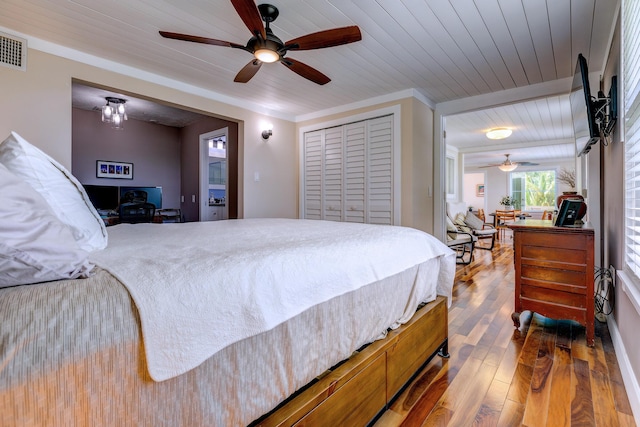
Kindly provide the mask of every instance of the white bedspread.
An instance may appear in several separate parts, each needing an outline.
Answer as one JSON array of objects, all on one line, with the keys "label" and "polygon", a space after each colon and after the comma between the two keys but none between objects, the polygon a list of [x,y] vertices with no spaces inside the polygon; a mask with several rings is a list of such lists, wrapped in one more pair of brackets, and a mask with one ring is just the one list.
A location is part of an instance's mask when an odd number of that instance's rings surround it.
[{"label": "white bedspread", "polygon": [[[90,254],[91,261],[112,273],[127,287],[140,313],[147,363],[152,379],[161,381],[181,374],[197,366],[220,349],[245,338],[267,331],[310,307],[407,269],[435,257],[443,256],[454,258],[451,250],[432,236],[412,228],[303,220],[269,219],[248,219],[200,223],[172,224],[124,224],[109,228],[109,246],[104,250]],[[438,285],[437,294],[450,298],[455,266],[453,261],[444,263],[446,282]]]}]

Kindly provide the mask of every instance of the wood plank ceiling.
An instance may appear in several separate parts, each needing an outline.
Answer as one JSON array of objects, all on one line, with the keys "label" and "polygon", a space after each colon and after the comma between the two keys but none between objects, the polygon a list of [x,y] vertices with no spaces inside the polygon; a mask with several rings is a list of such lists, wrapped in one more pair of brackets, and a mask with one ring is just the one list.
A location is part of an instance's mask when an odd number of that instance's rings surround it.
[{"label": "wood plank ceiling", "polygon": [[[308,33],[348,25],[359,25],[363,41],[327,49],[293,52],[289,55],[327,74],[333,80],[325,86],[315,85],[278,64],[266,64],[248,84],[233,83],[234,76],[252,57],[242,50],[164,39],[157,34],[161,30],[198,35],[244,44],[251,36],[228,0],[184,0],[177,2],[165,0],[108,1],[78,0],[3,0],[0,16],[0,31],[33,39],[30,45],[60,54],[60,50],[45,41],[151,73],[155,76],[194,86],[221,100],[228,99],[292,120],[317,112],[413,89],[434,105],[473,96],[571,78],[578,53],[585,55],[592,71],[602,70],[618,6],[617,0],[270,0],[281,12],[272,26],[274,33],[285,41]],[[499,114],[519,114],[496,108],[476,118],[483,129],[501,121]],[[541,102],[551,109],[564,106],[563,100],[557,98]],[[537,104],[541,117],[550,116],[553,111],[541,112],[545,105]],[[553,137],[566,138],[566,130],[557,134]],[[450,141],[455,129],[448,127]],[[491,125],[485,122],[490,114]]]}]

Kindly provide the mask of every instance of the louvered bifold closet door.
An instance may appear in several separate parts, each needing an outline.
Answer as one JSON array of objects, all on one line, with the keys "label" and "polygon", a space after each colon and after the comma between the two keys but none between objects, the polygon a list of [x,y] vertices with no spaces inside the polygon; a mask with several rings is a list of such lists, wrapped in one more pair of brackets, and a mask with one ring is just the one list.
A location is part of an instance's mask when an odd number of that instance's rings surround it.
[{"label": "louvered bifold closet door", "polygon": [[368,215],[367,222],[374,224],[393,224],[393,140],[393,116],[385,116],[367,121],[368,145],[367,180],[367,194],[368,204],[367,211]]},{"label": "louvered bifold closet door", "polygon": [[366,201],[366,122],[359,122],[351,124],[345,126],[345,201],[344,205],[345,211],[345,221],[363,223],[366,221],[365,211]]},{"label": "louvered bifold closet door", "polygon": [[324,130],[324,154],[323,169],[324,173],[323,188],[323,203],[324,212],[323,220],[342,221],[343,203],[343,132],[343,126],[339,127],[329,128]]},{"label": "louvered bifold closet door", "polygon": [[394,169],[393,115],[376,118],[304,133],[303,173],[303,218],[378,224],[394,224]]},{"label": "louvered bifold closet door", "polygon": [[322,219],[322,200],[323,196],[322,192],[323,170],[323,130],[305,133],[304,144],[304,218],[311,219]]}]

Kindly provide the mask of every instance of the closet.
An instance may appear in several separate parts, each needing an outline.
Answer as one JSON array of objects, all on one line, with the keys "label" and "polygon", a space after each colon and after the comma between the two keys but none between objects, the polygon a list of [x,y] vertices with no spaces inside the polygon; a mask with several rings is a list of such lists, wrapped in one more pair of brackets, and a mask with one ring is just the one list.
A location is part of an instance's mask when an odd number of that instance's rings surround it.
[{"label": "closet", "polygon": [[303,138],[303,166],[302,189],[303,207],[301,211],[303,218],[379,224],[394,224],[400,218],[395,218],[395,197],[399,197],[394,190],[394,119],[393,114],[328,128],[305,132]]}]

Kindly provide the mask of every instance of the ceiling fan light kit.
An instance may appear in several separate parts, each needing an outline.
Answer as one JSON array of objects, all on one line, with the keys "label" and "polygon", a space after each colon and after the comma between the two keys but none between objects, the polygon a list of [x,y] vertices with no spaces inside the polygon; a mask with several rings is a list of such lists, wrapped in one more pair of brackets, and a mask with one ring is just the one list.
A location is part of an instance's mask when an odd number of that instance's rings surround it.
[{"label": "ceiling fan light kit", "polygon": [[508,172],[512,171],[516,169],[518,165],[517,163],[511,163],[507,164],[502,164],[497,167],[502,171],[507,172]]},{"label": "ceiling fan light kit", "polygon": [[510,154],[505,154],[505,161],[499,164],[492,164],[484,166],[479,166],[480,168],[493,167],[498,167],[502,171],[506,172],[510,172],[516,169],[519,165],[526,166],[538,166],[538,163],[529,162],[529,161],[516,162],[512,162],[509,158]]},{"label": "ceiling fan light kit", "polygon": [[277,61],[280,59],[280,55],[276,52],[272,50],[265,48],[260,48],[262,49],[257,49],[254,53],[255,58],[263,62],[268,63],[272,63]]},{"label": "ceiling fan light kit", "polygon": [[350,26],[321,31],[300,37],[284,42],[275,35],[270,28],[270,24],[279,16],[278,8],[269,4],[256,5],[253,0],[230,0],[241,19],[253,35],[245,46],[225,41],[203,37],[163,31],[159,32],[162,37],[178,40],[228,47],[244,50],[252,54],[255,58],[242,68],[234,79],[235,82],[246,83],[257,73],[263,63],[271,63],[279,61],[285,66],[299,75],[320,85],[328,83],[331,79],[319,71],[297,60],[284,57],[291,50],[307,50],[331,47],[352,43],[361,40],[361,32],[357,26]]},{"label": "ceiling fan light kit", "polygon": [[490,139],[495,140],[504,139],[508,137],[512,134],[512,130],[507,128],[494,128],[486,132],[486,137]]}]

